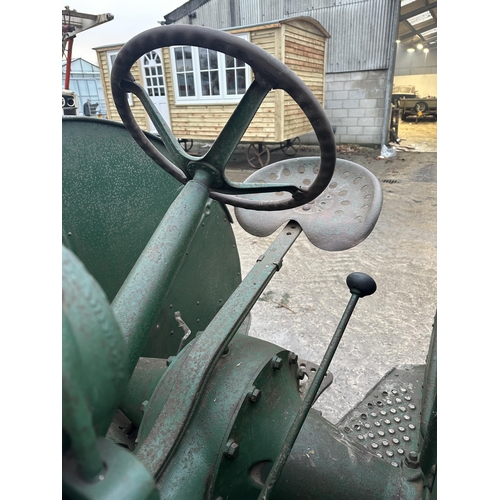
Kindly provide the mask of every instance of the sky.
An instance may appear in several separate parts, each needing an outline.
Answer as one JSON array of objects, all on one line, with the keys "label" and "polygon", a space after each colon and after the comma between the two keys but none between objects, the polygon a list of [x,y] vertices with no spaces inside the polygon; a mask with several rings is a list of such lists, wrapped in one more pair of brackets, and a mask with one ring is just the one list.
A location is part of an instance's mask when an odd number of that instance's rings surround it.
[{"label": "sky", "polygon": [[82,58],[93,64],[97,64],[97,57],[93,48],[104,45],[125,43],[134,36],[148,29],[159,26],[158,21],[163,21],[165,16],[188,1],[186,0],[146,0],[129,2],[125,0],[74,0],[74,4],[64,0],[62,4],[62,11],[67,5],[72,10],[83,13],[96,15],[108,13],[115,15],[113,20],[82,32],[75,37],[73,45],[73,59]]}]

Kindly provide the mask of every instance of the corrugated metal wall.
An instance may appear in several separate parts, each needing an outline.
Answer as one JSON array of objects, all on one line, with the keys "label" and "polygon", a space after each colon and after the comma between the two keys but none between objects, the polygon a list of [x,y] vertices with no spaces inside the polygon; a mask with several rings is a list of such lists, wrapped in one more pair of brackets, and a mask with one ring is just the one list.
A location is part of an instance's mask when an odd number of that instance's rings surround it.
[{"label": "corrugated metal wall", "polygon": [[189,20],[187,15],[175,23],[184,25],[189,23],[217,28],[252,25],[291,17],[308,16],[320,22],[330,34],[331,38],[328,42],[328,51],[326,73],[331,73],[385,69],[388,68],[390,45],[390,28],[393,16],[397,14],[396,4],[401,0],[311,0],[307,1],[301,0],[211,0],[196,10],[196,18]]}]

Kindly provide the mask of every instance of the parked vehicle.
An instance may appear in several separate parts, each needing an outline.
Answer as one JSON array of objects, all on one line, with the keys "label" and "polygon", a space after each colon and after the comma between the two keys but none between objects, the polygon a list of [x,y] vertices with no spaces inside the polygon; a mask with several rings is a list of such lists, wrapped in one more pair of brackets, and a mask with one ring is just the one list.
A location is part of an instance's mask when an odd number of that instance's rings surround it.
[{"label": "parked vehicle", "polygon": [[395,108],[399,108],[401,119],[405,121],[412,117],[417,120],[423,117],[432,117],[437,119],[437,97],[428,95],[424,97],[419,96],[418,92],[413,85],[401,85],[393,87],[393,91],[391,101]]},{"label": "parked vehicle", "polygon": [[406,121],[408,118],[413,117],[417,120],[424,117],[434,117],[437,121],[437,98],[428,96],[423,98],[419,97],[407,98],[403,97],[398,100],[398,105],[401,111],[401,118]]}]

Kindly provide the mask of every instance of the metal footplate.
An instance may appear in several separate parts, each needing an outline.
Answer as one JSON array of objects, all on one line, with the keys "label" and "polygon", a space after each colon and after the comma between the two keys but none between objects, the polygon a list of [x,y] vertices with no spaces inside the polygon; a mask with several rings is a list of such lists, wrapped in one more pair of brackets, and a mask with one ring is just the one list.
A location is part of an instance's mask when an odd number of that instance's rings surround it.
[{"label": "metal footplate", "polygon": [[[303,398],[307,390],[319,367],[319,365],[313,362],[299,358],[298,361],[297,377],[299,380],[299,392],[302,398]],[[314,404],[319,397],[333,382],[333,375],[331,371],[327,371],[324,377],[314,401]]]},{"label": "metal footplate", "polygon": [[354,440],[361,444],[370,452],[397,467],[401,465],[402,460],[419,452],[420,421],[422,390],[425,365],[395,367],[368,393],[364,400],[342,418],[337,425]]}]

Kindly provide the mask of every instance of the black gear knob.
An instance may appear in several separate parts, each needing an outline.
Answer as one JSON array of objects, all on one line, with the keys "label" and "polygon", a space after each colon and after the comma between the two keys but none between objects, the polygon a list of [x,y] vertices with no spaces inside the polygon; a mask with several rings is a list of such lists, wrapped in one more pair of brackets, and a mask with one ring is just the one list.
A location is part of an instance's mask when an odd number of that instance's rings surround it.
[{"label": "black gear knob", "polygon": [[373,278],[366,274],[361,272],[354,272],[349,275],[346,280],[347,285],[349,288],[351,293],[359,296],[360,297],[364,297],[372,294],[376,291],[377,287],[376,283]]}]

